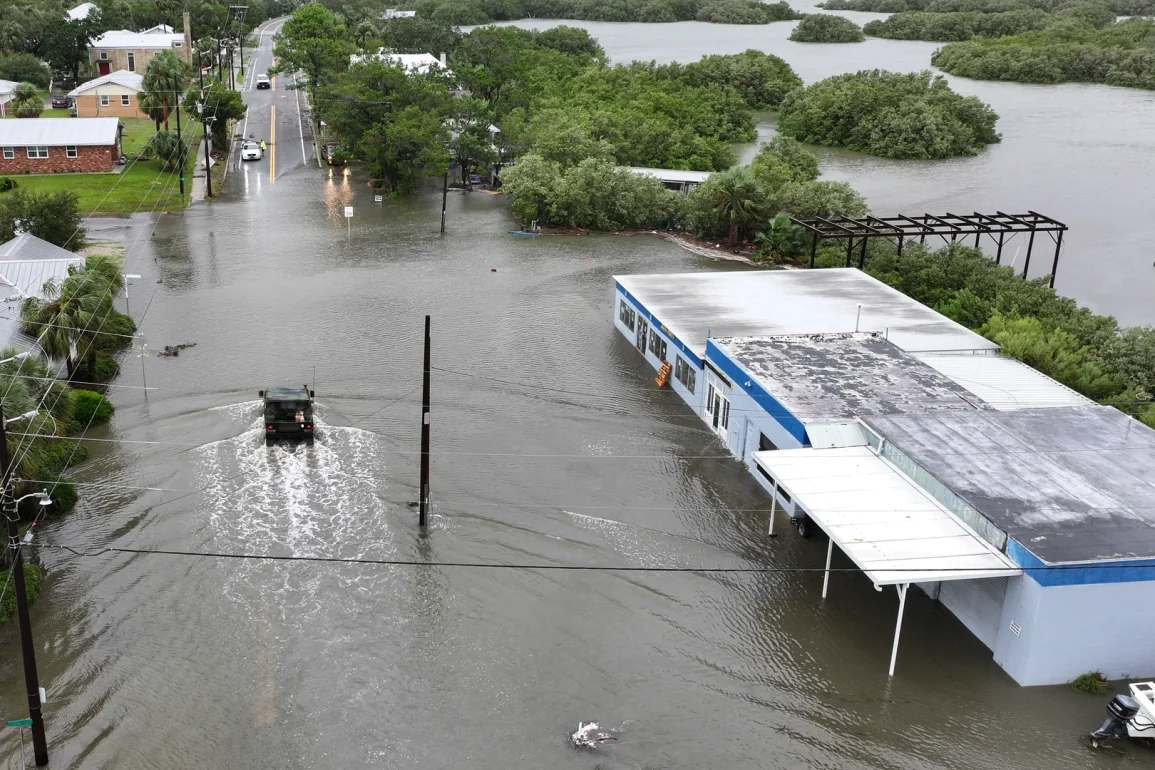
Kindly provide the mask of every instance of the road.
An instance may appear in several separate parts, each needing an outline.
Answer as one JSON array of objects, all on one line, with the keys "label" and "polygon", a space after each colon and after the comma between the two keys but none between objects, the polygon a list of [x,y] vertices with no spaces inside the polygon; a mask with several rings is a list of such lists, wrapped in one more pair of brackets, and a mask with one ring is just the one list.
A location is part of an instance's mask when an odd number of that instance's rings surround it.
[{"label": "road", "polygon": [[[100,219],[91,234],[130,246],[124,270],[135,274],[132,307],[149,350],[196,342],[175,358],[126,356],[111,393],[117,412],[74,473],[84,499],[75,512],[38,527],[40,542],[94,551],[108,547],[321,558],[617,566],[822,568],[826,543],[766,535],[768,501],[756,483],[676,396],[653,389],[653,372],[611,325],[614,274],[729,269],[647,235],[513,238],[507,200],[482,193],[450,195],[447,235],[439,235],[441,193],[433,186],[407,199],[374,204],[362,170],[345,177],[305,162],[293,92],[277,89],[243,92],[251,105],[247,132],[275,140],[276,155],[230,172],[221,198],[148,223]],[[32,613],[54,766],[125,770],[161,768],[754,768],[1095,770],[1117,766],[1119,757],[1089,754],[1078,737],[1099,724],[1104,701],[1059,688],[1018,688],[956,619],[920,592],[909,597],[896,677],[886,677],[897,600],[855,572],[835,574],[824,602],[820,575],[580,572],[368,565],[113,553],[81,557],[48,548],[46,591]],[[264,446],[258,389],[302,383],[317,389],[319,436],[315,447]],[[423,315],[433,315],[433,525],[424,536],[416,524]],[[15,627],[0,628],[0,711],[18,717],[24,702]],[[583,719],[628,726],[620,742],[595,755],[570,749],[565,738]],[[15,756],[18,736],[0,732],[0,761]],[[255,70],[270,62],[266,33]]]}]

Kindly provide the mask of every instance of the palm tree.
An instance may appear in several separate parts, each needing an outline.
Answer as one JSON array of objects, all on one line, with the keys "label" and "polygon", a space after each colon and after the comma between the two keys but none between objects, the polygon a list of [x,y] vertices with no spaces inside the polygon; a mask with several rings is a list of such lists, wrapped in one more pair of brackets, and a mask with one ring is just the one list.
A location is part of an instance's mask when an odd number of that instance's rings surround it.
[{"label": "palm tree", "polygon": [[[111,310],[111,294],[101,282],[89,280],[85,273],[76,273],[60,281],[52,280],[43,285],[44,301],[34,297],[26,298],[22,306],[20,318],[23,332],[36,338],[43,352],[51,358],[65,361],[69,378],[73,375],[75,367],[73,352],[79,343],[97,330]],[[94,346],[90,342],[84,346],[84,353],[95,354]]]},{"label": "palm tree", "polygon": [[749,168],[744,166],[731,168],[719,175],[713,186],[711,201],[715,210],[729,225],[728,242],[732,245],[736,244],[741,230],[762,216],[765,199],[765,192]]},{"label": "palm tree", "polygon": [[172,51],[163,51],[150,60],[143,75],[142,86],[141,106],[157,124],[157,131],[162,121],[167,131],[170,109],[183,96],[189,77],[188,66]]},{"label": "palm tree", "polygon": [[44,110],[44,103],[34,84],[27,82],[21,82],[12,91],[12,111],[15,116],[21,118],[38,118]]},{"label": "palm tree", "polygon": [[[0,403],[5,417],[9,419],[36,410],[37,416],[21,422],[15,432],[37,435],[64,435],[71,417],[72,403],[69,386],[53,377],[53,371],[41,357],[35,356],[0,364]],[[10,456],[13,462],[13,478],[28,479],[39,479],[42,466],[53,450],[52,439],[40,439],[23,436],[9,436]],[[14,348],[8,347],[0,350],[0,360],[12,358],[19,352]]]}]

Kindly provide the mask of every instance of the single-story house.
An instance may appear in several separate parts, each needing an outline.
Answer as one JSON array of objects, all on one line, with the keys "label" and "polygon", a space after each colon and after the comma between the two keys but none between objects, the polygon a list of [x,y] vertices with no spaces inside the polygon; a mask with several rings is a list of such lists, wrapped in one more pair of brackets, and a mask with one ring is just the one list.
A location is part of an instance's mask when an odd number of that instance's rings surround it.
[{"label": "single-story house", "polygon": [[13,95],[16,88],[19,84],[17,82],[5,80],[0,80],[0,117],[6,116],[10,107],[10,103],[13,99]]},{"label": "single-story house", "polygon": [[74,271],[83,269],[85,258],[25,232],[0,246],[0,300],[10,311],[0,315],[0,348],[15,347],[19,352],[39,350],[39,346],[33,338],[21,332],[17,318],[19,303],[28,297],[45,298],[43,287],[50,280],[62,280]]},{"label": "single-story house", "polygon": [[417,12],[413,10],[386,9],[381,12],[380,17],[383,20],[389,20],[403,18],[412,18],[416,16]]},{"label": "single-story house", "polygon": [[143,74],[120,70],[83,83],[68,94],[74,101],[78,117],[103,117],[114,116],[120,118],[148,117],[140,108],[140,96],[143,90]]},{"label": "single-story house", "polygon": [[101,77],[122,69],[131,72],[143,72],[152,58],[162,51],[171,50],[187,63],[192,62],[191,39],[187,18],[184,33],[163,32],[158,26],[144,32],[133,32],[125,30],[110,31],[92,41],[89,47],[89,59],[91,65]]},{"label": "single-story house", "polygon": [[65,18],[69,21],[77,21],[86,19],[93,10],[98,10],[98,6],[94,3],[90,2],[85,2],[65,12]]},{"label": "single-story house", "polygon": [[627,167],[630,172],[643,176],[659,179],[667,189],[673,190],[684,194],[688,193],[701,184],[710,176],[711,172],[637,167]]},{"label": "single-story house", "polygon": [[769,527],[773,533],[775,512],[785,512],[802,532],[820,529],[828,536],[822,596],[828,593],[832,550],[842,551],[877,589],[895,588],[899,613],[889,670],[894,674],[908,588],[917,588],[942,605],[993,653],[993,659],[1020,685],[1061,684],[1087,671],[1101,671],[1109,678],[1155,675],[1150,643],[1155,617],[1138,609],[1155,602],[1155,488],[1148,479],[1155,464],[1155,431],[1114,408],[1102,406],[1014,359],[1000,355],[997,345],[856,269],[709,272],[615,277],[614,326],[745,466],[770,498]]},{"label": "single-story house", "polygon": [[447,67],[447,59],[444,53],[438,58],[429,53],[419,54],[401,54],[389,53],[381,48],[376,54],[366,55],[351,55],[349,64],[356,64],[369,61],[381,61],[391,65],[400,67],[409,74],[425,75],[431,72],[440,72],[447,75],[453,75]]},{"label": "single-story house", "polygon": [[31,173],[111,172],[121,154],[121,134],[123,126],[117,117],[97,117],[93,118],[6,120],[0,121],[0,175]]}]

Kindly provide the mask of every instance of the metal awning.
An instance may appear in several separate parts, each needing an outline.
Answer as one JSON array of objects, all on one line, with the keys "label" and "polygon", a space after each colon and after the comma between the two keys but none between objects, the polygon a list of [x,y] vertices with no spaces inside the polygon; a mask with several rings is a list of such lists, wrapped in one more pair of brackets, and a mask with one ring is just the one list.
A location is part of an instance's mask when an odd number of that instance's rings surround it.
[{"label": "metal awning", "polygon": [[893,673],[907,590],[910,584],[1022,575],[1021,570],[997,548],[986,541],[867,445],[826,449],[809,448],[756,452],[753,458],[830,538],[823,587],[823,599],[827,593],[832,552],[836,543],[873,582],[879,591],[885,585],[896,585],[901,601],[889,673]]}]

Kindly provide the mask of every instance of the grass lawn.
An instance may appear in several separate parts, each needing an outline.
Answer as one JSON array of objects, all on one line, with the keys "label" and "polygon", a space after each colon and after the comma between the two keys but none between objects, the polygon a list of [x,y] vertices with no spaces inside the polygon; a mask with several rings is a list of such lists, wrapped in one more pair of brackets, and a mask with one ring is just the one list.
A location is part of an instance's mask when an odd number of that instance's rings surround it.
[{"label": "grass lawn", "polygon": [[172,173],[162,171],[158,161],[136,161],[119,174],[100,174],[12,175],[22,190],[52,193],[67,191],[75,193],[78,197],[79,208],[82,214],[99,213],[125,213],[180,210],[188,205],[188,193],[191,189],[191,159],[190,170],[186,172],[185,197],[180,196],[177,180]]},{"label": "grass lawn", "polygon": [[[155,124],[150,118],[121,118],[124,128],[122,135],[122,152],[126,154],[134,154],[140,152],[156,133]],[[175,131],[175,124],[170,122],[170,128]]]}]

